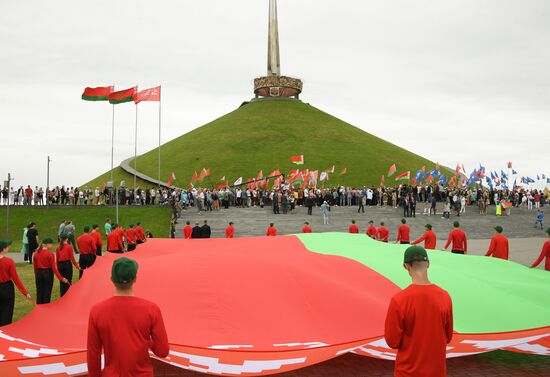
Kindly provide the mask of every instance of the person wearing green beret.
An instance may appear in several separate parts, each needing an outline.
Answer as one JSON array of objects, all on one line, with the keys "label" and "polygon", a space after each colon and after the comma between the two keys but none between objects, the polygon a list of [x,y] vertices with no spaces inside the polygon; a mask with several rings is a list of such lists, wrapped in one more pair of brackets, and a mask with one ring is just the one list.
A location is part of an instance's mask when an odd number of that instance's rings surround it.
[{"label": "person wearing green beret", "polygon": [[397,349],[397,355],[395,365],[395,376],[446,376],[446,349],[453,337],[453,318],[452,301],[447,291],[430,282],[428,277],[429,259],[426,250],[420,246],[410,246],[405,250],[403,266],[412,279],[412,284],[392,297],[387,311],[384,336],[387,343],[391,348]]},{"label": "person wearing green beret", "polygon": [[50,250],[53,245],[53,239],[47,236],[41,243],[33,256],[33,263],[35,275],[36,291],[37,293],[36,304],[46,304],[51,302],[51,293],[53,286],[53,279],[54,273],[60,282],[67,284],[69,283],[68,279],[62,276],[59,272],[56,264],[54,255]]},{"label": "person wearing green beret", "polygon": [[546,271],[550,271],[550,227],[546,229],[546,234],[548,239],[543,245],[542,251],[537,259],[531,266],[531,268],[535,268],[536,267],[545,259],[545,269]]},{"label": "person wearing green beret", "polygon": [[18,289],[27,299],[32,300],[32,299],[29,293],[22,283],[17,273],[15,264],[12,259],[7,257],[7,254],[12,243],[12,240],[0,240],[0,327],[12,323],[15,301],[15,295],[14,282]]},{"label": "person wearing green beret", "polygon": [[503,230],[502,226],[495,226],[495,233],[492,238],[490,244],[489,248],[485,256],[494,256],[492,257],[508,260],[509,256],[509,245],[508,238],[502,234]]},{"label": "person wearing green beret", "polygon": [[[167,335],[160,308],[154,303],[138,297],[134,296],[133,287],[137,280],[138,263],[133,259],[122,257],[113,262],[111,274],[111,280],[115,287],[115,295],[93,306],[89,315],[87,339],[87,361],[89,377],[112,376],[119,376],[123,371],[125,376],[153,376],[153,369],[149,355],[149,349],[159,358],[168,357],[169,349]],[[104,354],[105,365],[102,372],[102,350]]]}]

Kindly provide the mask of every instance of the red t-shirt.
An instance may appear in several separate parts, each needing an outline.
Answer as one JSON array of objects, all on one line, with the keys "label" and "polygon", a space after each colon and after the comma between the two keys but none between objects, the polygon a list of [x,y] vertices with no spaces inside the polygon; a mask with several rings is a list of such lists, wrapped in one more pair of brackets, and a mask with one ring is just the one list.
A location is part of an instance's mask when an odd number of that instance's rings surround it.
[{"label": "red t-shirt", "polygon": [[10,258],[4,256],[4,257],[0,258],[0,283],[4,283],[8,281],[12,280],[17,287],[25,297],[28,293],[21,281],[17,273],[14,261]]},{"label": "red t-shirt", "polygon": [[234,226],[230,225],[228,226],[227,226],[225,231],[226,237],[227,238],[232,238],[234,237],[234,233],[235,231]]},{"label": "red t-shirt", "polygon": [[139,225],[135,227],[137,241],[138,240],[144,241],[145,239],[145,235],[143,231],[143,229],[141,225]]},{"label": "red t-shirt", "polygon": [[302,233],[312,233],[312,228],[310,226],[306,225],[304,225],[302,229]]},{"label": "red t-shirt", "polygon": [[267,228],[267,230],[266,235],[269,236],[276,236],[277,234],[277,229],[275,227],[271,227],[271,226]]},{"label": "red t-shirt", "polygon": [[410,229],[408,225],[404,224],[398,227],[397,237],[397,241],[400,242],[410,242]]},{"label": "red t-shirt", "polygon": [[494,256],[492,257],[508,260],[509,254],[509,246],[507,237],[497,233],[492,237],[489,249],[486,254],[486,256]]},{"label": "red t-shirt", "polygon": [[359,228],[357,224],[351,224],[349,227],[349,233],[356,234],[360,233],[359,232]]},{"label": "red t-shirt", "polygon": [[377,231],[377,234],[378,240],[383,241],[388,241],[390,232],[389,229],[384,226],[380,226]]},{"label": "red t-shirt", "polygon": [[33,266],[35,271],[38,269],[52,269],[55,275],[60,281],[64,279],[59,272],[56,265],[54,255],[49,249],[43,249],[38,251],[33,254]]},{"label": "red t-shirt", "polygon": [[418,239],[411,243],[415,245],[423,241],[426,243],[424,245],[425,249],[435,249],[436,247],[437,238],[436,233],[431,230],[428,230]]},{"label": "red t-shirt", "polygon": [[375,238],[377,233],[377,229],[374,225],[370,225],[367,229],[366,233],[369,237],[374,238]]},{"label": "red t-shirt", "polygon": [[186,225],[183,230],[184,239],[190,239],[191,237],[192,231],[192,227],[190,225]]},{"label": "red t-shirt", "polygon": [[107,244],[107,251],[116,251],[123,250],[124,248],[119,236],[117,232],[112,232],[107,235],[107,240],[106,238]]},{"label": "red t-shirt", "polygon": [[535,267],[539,265],[542,261],[542,260],[546,258],[545,263],[545,270],[550,271],[550,240],[549,240],[544,243],[544,244],[540,255],[536,261],[532,264],[532,267]]},{"label": "red t-shirt", "polygon": [[388,345],[393,348],[398,350],[395,366],[395,377],[417,377],[421,376],[440,377],[446,376],[446,346],[451,341],[453,333],[453,323],[452,302],[448,292],[435,285],[418,285],[412,284],[392,298],[387,313],[385,325],[385,338]]},{"label": "red t-shirt", "polygon": [[74,256],[74,250],[71,244],[65,244],[61,250],[60,246],[62,245],[58,245],[56,248],[56,258],[57,262],[63,262],[68,261],[70,260],[75,267],[79,268]]},{"label": "red t-shirt", "polygon": [[96,245],[96,250],[98,245],[101,249],[102,247],[102,238],[101,233],[98,232],[100,231],[95,231],[95,230],[90,233],[90,235],[94,238]]},{"label": "red t-shirt", "polygon": [[[93,306],[90,312],[88,328],[87,349],[88,377],[99,377],[140,376],[147,377],[153,377],[153,370],[149,355],[150,348],[156,356],[163,358],[167,356],[169,351],[168,339],[160,309],[157,305],[141,298],[130,296],[114,296]],[[102,348],[105,355],[105,369],[101,372],[101,360]]]},{"label": "red t-shirt", "polygon": [[78,251],[82,254],[96,254],[96,243],[94,237],[92,237],[89,233],[85,233],[83,234],[77,238],[76,243],[77,241]]},{"label": "red t-shirt", "polygon": [[451,241],[453,245],[452,250],[462,251],[466,252],[467,250],[467,240],[465,232],[460,229],[456,228],[450,232],[448,240],[444,248],[446,249],[450,245]]},{"label": "red t-shirt", "polygon": [[128,244],[135,244],[136,242],[136,233],[135,229],[131,228],[125,232],[125,237]]}]

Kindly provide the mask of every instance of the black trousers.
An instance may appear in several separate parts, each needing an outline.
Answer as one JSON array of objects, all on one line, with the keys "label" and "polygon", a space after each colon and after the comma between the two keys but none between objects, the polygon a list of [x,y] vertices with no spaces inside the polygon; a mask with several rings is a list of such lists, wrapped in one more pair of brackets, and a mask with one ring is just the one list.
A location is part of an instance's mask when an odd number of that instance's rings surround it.
[{"label": "black trousers", "polygon": [[[128,244],[127,246],[127,250],[128,252],[132,251],[136,249],[136,244]],[[176,236],[172,237],[172,238],[176,238],[174,237]]]},{"label": "black trousers", "polygon": [[50,303],[51,299],[51,295],[53,284],[53,269],[36,269],[35,274],[35,281],[37,294],[36,301],[37,304],[45,304]]},{"label": "black trousers", "polygon": [[452,250],[451,252],[455,254],[464,254],[464,251],[462,250]]},{"label": "black trousers", "polygon": [[90,267],[94,264],[95,260],[95,255],[93,254],[80,254],[79,259],[79,265],[81,269],[79,272],[79,278],[81,278],[84,270]]},{"label": "black trousers", "polygon": [[308,206],[308,215],[312,215],[312,209],[313,207],[312,206]]},{"label": "black trousers", "polygon": [[39,246],[34,247],[36,246],[31,247],[29,244],[28,253],[28,260],[29,264],[31,264],[33,263],[32,258],[34,252],[38,247]]},{"label": "black trousers", "polygon": [[72,264],[73,263],[69,260],[65,261],[57,262],[58,272],[70,282],[66,283],[60,282],[60,297],[62,297],[68,290],[70,286],[70,283],[72,283],[73,271]]},{"label": "black trousers", "polygon": [[102,256],[102,249],[100,245],[97,245],[96,251],[96,255],[98,256]]},{"label": "black trousers", "polygon": [[123,253],[123,250],[108,250],[109,253],[118,253],[116,254],[120,253]]},{"label": "black trousers", "polygon": [[8,325],[12,323],[14,309],[15,299],[15,293],[13,281],[9,280],[9,281],[0,284],[0,326]]},{"label": "black trousers", "polygon": [[410,242],[408,241],[400,241],[400,244],[410,244]]}]

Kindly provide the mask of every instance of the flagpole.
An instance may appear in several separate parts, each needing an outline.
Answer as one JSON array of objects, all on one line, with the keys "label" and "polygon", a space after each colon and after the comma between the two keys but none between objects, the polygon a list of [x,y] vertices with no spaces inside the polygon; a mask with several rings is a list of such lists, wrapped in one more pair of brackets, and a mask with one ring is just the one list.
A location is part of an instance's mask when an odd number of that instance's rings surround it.
[{"label": "flagpole", "polygon": [[111,174],[110,176],[112,185],[114,185],[113,171],[114,165],[114,133],[115,113],[115,106],[113,103],[112,108],[112,136],[111,155]]},{"label": "flagpole", "polygon": [[137,191],[137,186],[136,188],[137,182],[137,143],[138,123],[138,104],[136,104],[135,107],[135,143],[134,164],[134,184],[133,188],[134,192],[134,201],[135,199],[135,195]]},{"label": "flagpole", "polygon": [[161,98],[159,98],[159,125],[158,144],[158,188],[160,191],[161,173]]}]

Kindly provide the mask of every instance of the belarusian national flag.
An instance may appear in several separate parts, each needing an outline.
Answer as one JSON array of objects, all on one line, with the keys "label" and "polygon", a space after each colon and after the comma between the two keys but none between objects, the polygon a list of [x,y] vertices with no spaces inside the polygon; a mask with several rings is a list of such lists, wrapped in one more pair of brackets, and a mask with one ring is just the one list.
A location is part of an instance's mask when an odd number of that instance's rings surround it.
[{"label": "belarusian national flag", "polygon": [[330,173],[334,173],[335,171],[335,166],[333,165],[332,167],[325,170],[325,172]]},{"label": "belarusian national flag", "polygon": [[114,86],[108,86],[106,87],[95,87],[97,88],[86,87],[81,97],[82,100],[91,101],[107,101],[109,96],[114,90]]},{"label": "belarusian national flag", "polygon": [[298,155],[300,156],[291,156],[291,162],[298,165],[303,165],[304,163],[304,156],[302,155]]},{"label": "belarusian national flag", "polygon": [[142,101],[160,101],[160,86],[155,87],[147,89],[140,91],[136,93],[135,94],[133,99],[135,104],[137,104]]},{"label": "belarusian national flag", "polygon": [[206,175],[206,169],[203,168],[201,171],[197,180],[200,184],[205,177]]},{"label": "belarusian national flag", "polygon": [[110,93],[108,96],[109,102],[112,104],[117,104],[129,102],[133,101],[135,95],[137,90],[137,86],[135,87],[124,90]]},{"label": "belarusian national flag", "polygon": [[292,177],[299,173],[300,171],[299,169],[296,169],[289,171],[287,175],[290,177]]},{"label": "belarusian national flag", "polygon": [[347,168],[343,168],[339,175],[343,175],[347,173]]},{"label": "belarusian national flag", "polygon": [[394,164],[389,168],[387,176],[390,177],[395,173],[397,169],[396,170],[396,165]]},{"label": "belarusian national flag", "polygon": [[241,185],[243,181],[243,177],[241,175],[241,177],[237,179],[234,183],[235,186],[237,186]]},{"label": "belarusian national flag", "polygon": [[410,171],[406,171],[406,172],[400,174],[395,177],[395,180],[410,180]]},{"label": "belarusian national flag", "polygon": [[195,171],[190,182],[190,186],[193,186],[194,181],[197,179],[197,175],[196,171]]},{"label": "belarusian national flag", "polygon": [[384,187],[385,181],[385,179],[384,174],[381,178],[380,187]]},{"label": "belarusian national flag", "polygon": [[167,186],[170,188],[172,186],[173,180],[177,179],[176,178],[174,173],[172,171],[172,173],[168,181]]}]

